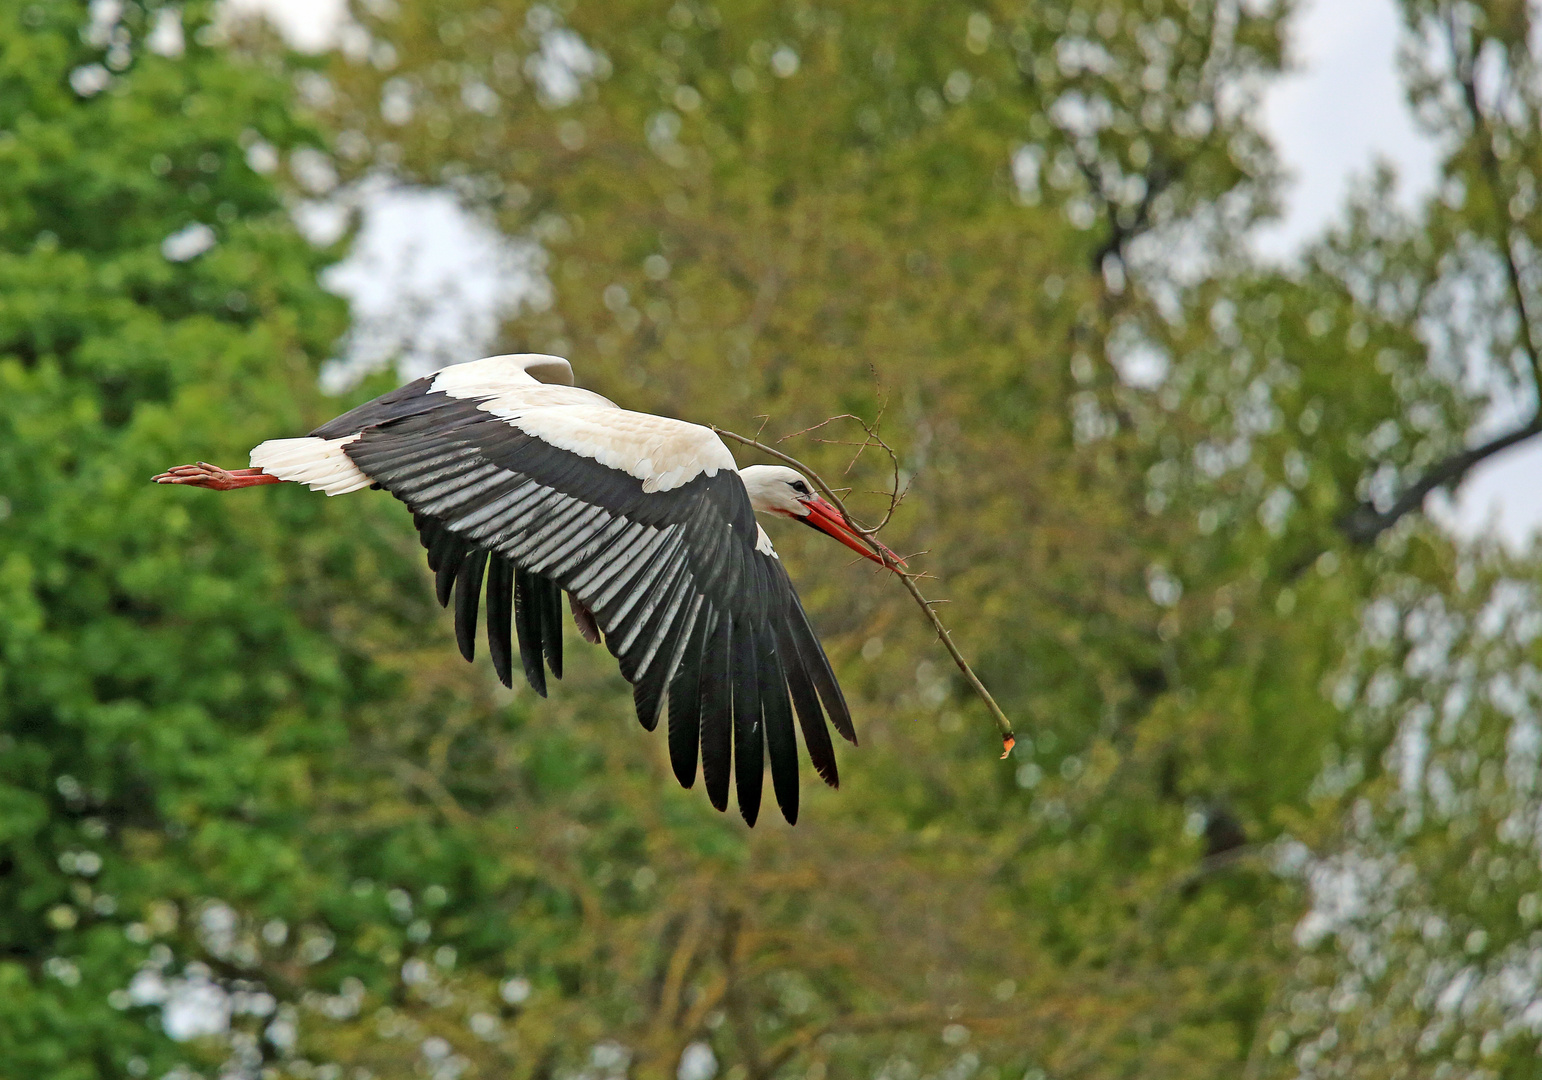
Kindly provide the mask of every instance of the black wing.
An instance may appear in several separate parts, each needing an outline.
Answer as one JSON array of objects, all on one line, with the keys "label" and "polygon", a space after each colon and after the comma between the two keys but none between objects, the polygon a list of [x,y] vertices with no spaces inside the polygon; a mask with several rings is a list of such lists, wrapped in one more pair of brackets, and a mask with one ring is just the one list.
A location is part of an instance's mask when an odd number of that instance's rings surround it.
[{"label": "black wing", "polygon": [[444,605],[455,599],[457,638],[468,660],[473,654],[479,594],[486,585],[489,652],[501,680],[511,682],[513,622],[525,676],[538,693],[546,693],[542,658],[561,677],[561,590],[567,590],[592,612],[633,691],[638,720],[651,731],[668,703],[670,756],[676,776],[684,787],[693,786],[698,758],[712,805],[725,810],[732,771],[742,816],[753,825],[758,813],[767,754],[778,805],[791,823],[799,811],[794,714],[815,770],[832,787],[839,781],[825,714],[846,739],[856,742],[850,714],[827,658],[778,559],[756,550],[758,527],[741,479],[732,471],[700,476],[668,492],[644,492],[641,480],[533,437],[468,401],[429,393],[414,384],[316,430],[324,438],[364,430],[345,452],[368,477],[411,507]]}]

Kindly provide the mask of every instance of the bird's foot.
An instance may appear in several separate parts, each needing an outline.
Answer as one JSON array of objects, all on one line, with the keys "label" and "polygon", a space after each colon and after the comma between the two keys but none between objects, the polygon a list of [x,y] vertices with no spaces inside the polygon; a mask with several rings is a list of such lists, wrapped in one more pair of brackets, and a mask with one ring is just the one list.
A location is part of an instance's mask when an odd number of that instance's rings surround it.
[{"label": "bird's foot", "polygon": [[177,484],[194,486],[221,491],[279,482],[279,478],[253,468],[234,470],[225,470],[206,462],[199,462],[194,464],[178,466],[154,477],[153,481],[159,484]]},{"label": "bird's foot", "polygon": [[596,645],[601,643],[601,634],[593,613],[570,592],[568,596],[571,614],[582,637],[591,644]]}]

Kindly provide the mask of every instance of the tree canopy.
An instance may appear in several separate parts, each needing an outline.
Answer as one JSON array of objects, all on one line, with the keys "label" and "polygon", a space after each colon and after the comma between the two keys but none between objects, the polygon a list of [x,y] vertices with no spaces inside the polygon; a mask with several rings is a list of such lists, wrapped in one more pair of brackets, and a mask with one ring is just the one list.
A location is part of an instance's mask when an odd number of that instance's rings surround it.
[{"label": "tree canopy", "polygon": [[[1405,0],[1405,76],[1416,112],[1446,151],[1438,191],[1407,211],[1377,174],[1295,266],[1260,264],[1244,241],[1275,204],[1278,171],[1253,106],[1285,59],[1289,6],[1231,0],[1024,0],[959,9],[889,3],[385,0],[358,3],[336,54],[307,58],[199,3],[38,1],[0,14],[0,892],[0,1070],[28,1076],[609,1077],[1004,1080],[1086,1077],[1529,1076],[1540,1034],[1537,651],[1542,621],[1536,555],[1449,536],[1420,511],[1488,454],[1538,433],[1537,88],[1532,9],[1519,3]],[[672,782],[664,741],[635,728],[627,689],[602,651],[582,652],[545,702],[458,658],[405,512],[382,492],[331,500],[283,487],[230,495],[152,488],[148,476],[181,459],[237,460],[258,440],[303,432],[395,382],[382,371],[335,399],[318,390],[319,367],[343,346],[348,312],[319,282],[348,246],[312,244],[293,223],[299,200],[378,180],[446,188],[507,236],[542,252],[546,282],[505,325],[499,349],[568,355],[581,383],[633,407],[779,438],[844,412],[880,419],[908,492],[884,538],[935,575],[949,625],[1019,729],[1012,758],[900,589],[807,537],[774,535],[851,697],[863,745],[843,753],[840,792],[811,791],[797,828],[766,819],[752,832]],[[852,452],[837,424],[784,444],[877,509],[888,461]]]}]

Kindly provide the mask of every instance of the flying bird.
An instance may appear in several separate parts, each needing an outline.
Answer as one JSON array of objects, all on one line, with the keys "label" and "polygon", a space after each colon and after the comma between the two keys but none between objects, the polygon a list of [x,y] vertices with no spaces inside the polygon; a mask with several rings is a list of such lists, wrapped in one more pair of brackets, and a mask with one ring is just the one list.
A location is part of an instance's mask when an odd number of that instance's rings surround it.
[{"label": "flying bird", "polygon": [[515,641],[525,678],[539,695],[546,696],[546,669],[562,677],[562,593],[583,638],[607,646],[633,690],[636,715],[652,731],[667,708],[669,759],[682,787],[694,786],[698,763],[711,804],[725,811],[732,770],[740,813],[751,826],[758,816],[767,757],[777,804],[790,824],[798,817],[798,762],[794,714],[813,768],[831,788],[839,783],[826,717],[844,739],[857,743],[851,715],[829,662],[756,512],[809,524],[879,564],[885,561],[793,468],[757,465],[742,469],[713,430],[680,420],[624,410],[602,396],[574,386],[570,363],[556,355],[522,354],[491,357],[442,369],[353,409],[302,437],[266,441],[251,451],[250,468],[227,471],[205,463],[173,467],[154,482],[226,490],[289,481],[332,495],[383,487],[411,509],[443,607],[454,601],[456,640],[467,661],[473,658],[480,600],[485,594],[487,647],[499,680],[511,687]]}]

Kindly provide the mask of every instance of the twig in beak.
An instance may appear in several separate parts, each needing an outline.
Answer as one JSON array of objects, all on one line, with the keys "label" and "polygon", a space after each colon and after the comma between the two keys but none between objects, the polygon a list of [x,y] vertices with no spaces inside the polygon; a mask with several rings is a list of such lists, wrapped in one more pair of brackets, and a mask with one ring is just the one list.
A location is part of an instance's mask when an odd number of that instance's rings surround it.
[{"label": "twig in beak", "polygon": [[[810,501],[811,512],[807,523],[826,532],[868,558],[885,566],[896,574],[928,619],[938,637],[971,687],[984,703],[998,727],[1003,743],[1003,759],[1009,756],[1015,744],[1015,734],[1011,722],[962,655],[930,602],[921,593],[916,583],[922,576],[911,573],[904,561],[873,536],[891,517],[898,498],[898,491],[892,496],[889,511],[876,529],[865,529],[854,520],[839,497],[818,473],[794,457],[761,442],[715,426],[711,429],[719,435],[766,454],[803,473],[820,491],[827,501],[821,509],[832,519],[838,514],[839,521],[831,520],[831,525],[839,525],[840,531],[812,522],[814,502]],[[878,442],[894,457],[892,449],[879,438]],[[862,421],[872,438],[877,439],[876,433]],[[896,481],[899,476],[896,458]]]}]

